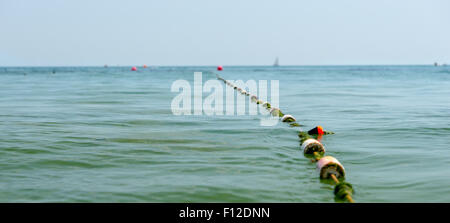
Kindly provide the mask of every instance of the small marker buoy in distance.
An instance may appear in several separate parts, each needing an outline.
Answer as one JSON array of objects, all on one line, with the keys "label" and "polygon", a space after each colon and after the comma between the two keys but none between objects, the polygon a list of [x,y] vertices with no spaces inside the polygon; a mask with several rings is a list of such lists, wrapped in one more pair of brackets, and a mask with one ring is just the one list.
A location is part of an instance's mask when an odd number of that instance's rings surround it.
[{"label": "small marker buoy in distance", "polygon": [[147,64],[146,66],[144,63],[143,68],[147,68]]},{"label": "small marker buoy in distance", "polygon": [[223,69],[223,67],[222,66],[218,66],[217,69],[218,71],[222,71]]},{"label": "small marker buoy in distance", "polygon": [[131,71],[137,71],[137,68],[135,66],[131,68]]}]

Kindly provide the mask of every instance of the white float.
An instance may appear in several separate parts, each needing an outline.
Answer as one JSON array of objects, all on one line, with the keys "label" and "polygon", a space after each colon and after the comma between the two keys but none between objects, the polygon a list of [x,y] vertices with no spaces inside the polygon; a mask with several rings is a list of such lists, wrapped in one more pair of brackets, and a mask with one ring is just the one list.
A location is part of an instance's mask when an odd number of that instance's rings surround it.
[{"label": "white float", "polygon": [[318,140],[311,138],[306,140],[302,143],[301,147],[305,155],[306,154],[312,155],[314,152],[325,153],[325,149],[323,145]]},{"label": "white float", "polygon": [[320,178],[324,179],[328,179],[331,178],[331,174],[334,174],[337,178],[344,177],[345,177],[345,170],[341,163],[335,158],[331,156],[326,156],[322,158],[317,162],[317,168],[319,169],[320,173]]},{"label": "white float", "polygon": [[286,114],[288,115],[284,115],[282,118],[282,122],[295,122],[296,120],[292,115]]},{"label": "white float", "polygon": [[272,116],[279,116],[279,115],[281,112],[279,108],[271,108],[270,112]]}]

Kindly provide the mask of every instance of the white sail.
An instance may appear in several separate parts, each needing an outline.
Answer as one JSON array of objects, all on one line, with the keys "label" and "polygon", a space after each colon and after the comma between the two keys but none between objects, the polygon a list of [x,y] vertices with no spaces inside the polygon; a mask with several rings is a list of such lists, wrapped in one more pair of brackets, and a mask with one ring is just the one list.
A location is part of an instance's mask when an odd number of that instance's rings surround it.
[{"label": "white sail", "polygon": [[279,66],[279,60],[277,56],[273,66]]}]

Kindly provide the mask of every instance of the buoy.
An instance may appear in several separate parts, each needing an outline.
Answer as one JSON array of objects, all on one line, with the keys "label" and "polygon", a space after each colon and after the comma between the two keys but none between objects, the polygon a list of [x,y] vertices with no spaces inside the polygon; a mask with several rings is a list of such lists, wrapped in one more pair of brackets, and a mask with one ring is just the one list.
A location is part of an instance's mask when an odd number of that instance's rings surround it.
[{"label": "buoy", "polygon": [[274,116],[278,116],[280,110],[277,108],[271,108],[270,113]]},{"label": "buoy", "polygon": [[351,184],[347,182],[339,182],[341,183],[337,183],[334,189],[334,193],[337,198],[342,199],[347,198],[351,203],[352,201],[351,195],[354,193],[353,188]]},{"label": "buoy", "polygon": [[147,68],[147,64],[146,66],[144,63],[143,68]]},{"label": "buoy", "polygon": [[329,179],[333,177],[330,175],[334,175],[336,178],[345,177],[345,170],[341,163],[335,158],[331,156],[326,156],[322,158],[317,162],[317,168],[319,169],[320,173],[320,178],[323,179]]},{"label": "buoy", "polygon": [[284,115],[282,118],[282,122],[294,122],[297,120],[291,115]]},{"label": "buoy", "polygon": [[325,149],[323,145],[318,141],[314,139],[310,138],[312,139],[308,139],[303,142],[301,147],[305,155],[314,155],[315,152],[321,154],[325,153]]},{"label": "buoy", "polygon": [[253,95],[250,96],[252,97],[250,97],[252,102],[256,102],[258,100],[257,96]]},{"label": "buoy", "polygon": [[261,105],[264,107],[270,109],[271,107],[270,103],[266,102],[265,102]]},{"label": "buoy", "polygon": [[281,117],[285,115],[279,110],[281,109],[275,108],[271,108],[270,112],[272,116],[276,116]]},{"label": "buoy", "polygon": [[247,92],[244,90],[243,91],[242,89],[241,94],[246,95]]},{"label": "buoy", "polygon": [[324,133],[323,128],[320,126],[318,126],[308,131],[308,134],[312,135],[316,134],[319,135],[323,135]]},{"label": "buoy", "polygon": [[137,68],[136,67],[132,67],[131,70],[132,71],[137,71]]},{"label": "buoy", "polygon": [[333,134],[335,133],[330,131],[326,131],[320,126],[318,126],[308,131],[308,134],[312,135],[316,135],[320,136],[324,135]]},{"label": "buoy", "polygon": [[223,67],[222,66],[218,66],[217,69],[218,71],[222,71],[223,69]]},{"label": "buoy", "polygon": [[260,104],[265,103],[261,100],[257,100],[256,103],[258,104]]},{"label": "buoy", "polygon": [[313,153],[317,152],[319,154],[317,155],[322,155],[325,153],[325,149],[322,143],[321,143],[317,140],[313,138],[308,134],[305,132],[300,132],[299,135],[301,143],[301,147],[305,155],[316,155]]}]

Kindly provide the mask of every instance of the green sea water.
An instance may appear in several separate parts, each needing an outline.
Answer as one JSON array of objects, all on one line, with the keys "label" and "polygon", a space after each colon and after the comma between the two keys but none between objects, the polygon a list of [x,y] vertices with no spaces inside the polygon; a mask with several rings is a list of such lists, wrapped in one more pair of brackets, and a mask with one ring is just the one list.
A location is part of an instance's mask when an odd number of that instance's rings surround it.
[{"label": "green sea water", "polygon": [[295,116],[302,127],[294,129],[283,123],[273,126],[260,126],[260,116],[176,116],[172,114],[171,101],[179,93],[170,91],[173,81],[184,79],[193,84],[194,71],[204,72],[203,81],[214,79],[215,67],[154,67],[131,72],[129,67],[0,67],[0,202],[336,202],[333,195],[333,185],[319,180],[315,164],[302,155],[297,132],[319,125],[337,134],[324,136],[322,140],[328,155],[336,157],[346,168],[346,180],[353,184],[355,202],[450,202],[450,67],[416,66],[314,66],[246,67],[225,67],[220,76],[232,80],[279,80],[280,107],[283,112]]}]

